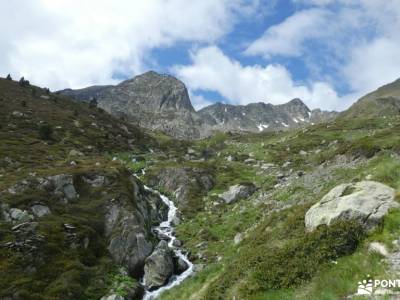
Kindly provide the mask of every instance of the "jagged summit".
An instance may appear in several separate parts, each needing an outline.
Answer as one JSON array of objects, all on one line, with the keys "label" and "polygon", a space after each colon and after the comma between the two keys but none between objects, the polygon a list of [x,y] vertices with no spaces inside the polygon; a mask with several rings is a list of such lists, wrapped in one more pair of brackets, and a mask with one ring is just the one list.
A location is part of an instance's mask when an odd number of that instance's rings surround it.
[{"label": "jagged summit", "polygon": [[[296,98],[285,104],[277,105],[261,102],[244,105],[236,105],[220,103],[215,103],[196,112],[191,103],[187,89],[184,83],[171,75],[150,71],[123,82],[115,86],[96,86],[78,90],[65,90],[60,92],[87,102],[92,97],[97,97],[100,107],[115,115],[124,117],[140,126],[154,130],[160,130],[179,138],[197,138],[211,135],[214,131],[239,131],[258,132],[266,130],[278,130],[303,126],[309,123],[322,121],[326,120],[324,112],[319,113],[317,119],[313,120],[311,111],[300,98]],[[335,115],[331,113],[330,118]]]}]

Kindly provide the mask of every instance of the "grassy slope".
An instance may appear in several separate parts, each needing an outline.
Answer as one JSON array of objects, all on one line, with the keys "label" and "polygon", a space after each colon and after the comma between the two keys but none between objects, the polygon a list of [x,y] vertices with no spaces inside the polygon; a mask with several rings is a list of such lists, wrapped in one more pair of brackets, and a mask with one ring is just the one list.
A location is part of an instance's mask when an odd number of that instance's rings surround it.
[{"label": "grassy slope", "polygon": [[[24,179],[61,174],[72,174],[78,183],[82,176],[99,175],[105,176],[113,181],[106,188],[88,189],[83,185],[79,185],[80,200],[65,205],[33,187],[21,195],[7,195],[0,198],[1,202],[20,209],[27,209],[34,202],[40,201],[51,208],[52,214],[40,219],[37,232],[45,237],[46,243],[40,246],[39,254],[34,256],[0,247],[0,297],[13,294],[20,299],[98,299],[108,291],[111,286],[126,279],[113,275],[116,267],[109,257],[104,236],[104,204],[113,197],[133,197],[129,185],[125,180],[127,174],[120,164],[110,159],[115,152],[146,153],[149,148],[156,148],[160,146],[154,138],[135,127],[116,119],[99,109],[90,107],[86,104],[74,102],[65,97],[48,93],[43,89],[32,86],[20,87],[17,82],[0,79],[0,192]],[[73,224],[77,229],[77,240],[89,236],[90,242],[88,249],[67,247],[63,223]],[[0,244],[14,240],[14,235],[11,230],[12,225],[6,222],[0,222]],[[41,139],[39,129],[44,123],[52,127],[54,133],[47,139]],[[69,156],[71,150],[81,151],[85,156]],[[77,165],[70,164],[73,160]],[[35,270],[28,266],[35,266]]]},{"label": "grassy slope", "polygon": [[[205,209],[194,218],[180,225],[177,230],[178,236],[185,242],[185,246],[191,250],[196,263],[205,263],[207,267],[175,289],[164,294],[162,299],[233,299],[298,299],[337,299],[355,292],[357,281],[368,275],[385,277],[388,270],[377,255],[366,252],[366,245],[371,241],[380,241],[392,248],[391,242],[400,234],[399,211],[394,211],[386,217],[382,226],[371,236],[348,236],[349,232],[355,233],[358,229],[352,224],[339,224],[337,228],[323,229],[314,235],[306,234],[304,228],[304,215],[309,207],[335,186],[341,183],[361,180],[370,174],[373,180],[381,181],[400,191],[400,177],[398,156],[400,152],[400,117],[388,117],[364,120],[341,121],[313,126],[307,129],[282,133],[270,133],[241,136],[220,135],[210,139],[197,142],[192,147],[200,153],[206,149],[215,155],[201,164],[207,164],[217,170],[216,185],[205,200]],[[243,200],[233,205],[214,205],[216,195],[231,185],[244,181],[254,181],[261,189],[249,200]],[[275,176],[277,172],[289,173],[291,168],[293,173],[304,170],[308,175],[290,180],[289,185],[274,187],[278,182]],[[251,157],[264,163],[273,163],[278,166],[277,171],[264,171],[253,164],[245,164],[244,160]],[[245,239],[238,245],[234,245],[233,238],[238,233],[244,233]],[[236,157],[237,161],[226,161],[229,155]],[[292,163],[286,168],[280,167],[288,160]],[[281,208],[287,205],[286,209],[273,212],[273,208]],[[205,241],[208,246],[204,248],[198,245]],[[308,155],[300,155],[301,150],[306,151]],[[196,258],[196,253],[201,253],[201,259]]]},{"label": "grassy slope", "polygon": [[[350,234],[358,231],[354,224],[340,224],[335,228],[310,235],[304,234],[304,212],[335,185],[354,180],[360,180],[370,173],[374,179],[400,190],[400,178],[398,156],[400,149],[400,121],[398,117],[378,118],[365,120],[357,119],[313,126],[307,129],[285,132],[242,135],[219,134],[211,138],[191,143],[179,142],[160,134],[144,134],[139,130],[85,104],[72,102],[62,96],[50,95],[50,99],[42,99],[41,95],[47,96],[46,91],[33,87],[20,88],[17,83],[0,80],[0,191],[27,177],[33,172],[40,176],[64,173],[80,174],[99,173],[119,177],[119,165],[109,159],[116,155],[128,162],[128,167],[137,170],[143,167],[154,169],[171,166],[188,166],[211,170],[216,177],[215,186],[206,197],[197,199],[204,209],[177,228],[178,236],[190,250],[196,263],[204,263],[208,266],[177,288],[166,293],[162,298],[169,299],[239,299],[335,299],[354,293],[357,281],[366,275],[379,276],[386,271],[380,257],[366,252],[367,241],[380,240],[391,247],[391,241],[399,235],[399,212],[394,211],[386,218],[384,224],[372,236],[366,237]],[[89,299],[94,299],[109,287],[108,276],[113,267],[104,251],[93,257],[92,253],[75,253],[59,248],[57,224],[90,221],[86,228],[94,228],[97,222],[96,214],[90,216],[103,202],[100,194],[83,194],[82,198],[97,200],[75,205],[60,218],[51,216],[44,220],[43,230],[50,230],[56,244],[49,251],[62,256],[53,258],[59,264],[50,264],[48,270],[42,270],[43,278],[34,278],[28,274],[21,277],[18,267],[19,257],[0,251],[2,273],[8,274],[0,283],[4,289],[17,286],[28,286],[30,291],[41,291],[48,283],[45,278],[52,272],[59,277],[48,290],[48,299],[57,299],[61,292],[75,291]],[[232,205],[215,204],[218,194],[235,183],[254,181],[260,190],[251,198]],[[40,139],[38,129],[41,123],[51,124],[55,132],[50,140]],[[294,174],[302,170],[308,174],[300,178],[291,175],[290,184],[278,186],[277,173]],[[196,151],[198,158],[207,157],[206,161],[186,161],[182,158],[189,146]],[[274,163],[277,167],[265,171],[252,163],[244,163],[249,157],[264,163]],[[337,157],[361,158],[358,163],[345,164]],[[244,241],[235,246],[232,239],[238,233],[244,233]],[[73,149],[83,152],[85,157],[69,157],[68,153]],[[30,199],[19,199],[16,204],[22,208]],[[142,158],[139,162],[131,163],[132,153]],[[123,184],[113,187],[116,193],[124,190]],[[207,248],[197,247],[202,242],[207,242]],[[19,117],[14,111],[22,112],[27,116]],[[282,164],[289,161],[290,165],[283,169]],[[71,166],[71,160],[77,161],[77,166]],[[156,149],[154,153],[148,152],[149,148]],[[98,245],[98,249],[104,249],[104,245]],[[234,161],[226,160],[231,155]],[[302,149],[307,155],[299,154]],[[200,252],[202,258],[195,257]],[[84,261],[91,257],[92,262]],[[7,238],[7,232],[1,236]]]}]

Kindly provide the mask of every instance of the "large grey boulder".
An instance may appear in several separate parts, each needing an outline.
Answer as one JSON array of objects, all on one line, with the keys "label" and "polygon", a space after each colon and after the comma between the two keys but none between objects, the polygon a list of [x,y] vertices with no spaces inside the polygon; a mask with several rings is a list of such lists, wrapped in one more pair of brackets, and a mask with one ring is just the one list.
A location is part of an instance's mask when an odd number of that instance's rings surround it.
[{"label": "large grey boulder", "polygon": [[174,272],[174,268],[173,255],[171,250],[170,250],[166,241],[160,241],[154,252],[146,259],[144,270],[144,278],[145,286],[150,289],[157,288],[165,284]]},{"label": "large grey boulder", "polygon": [[33,216],[29,214],[26,210],[22,210],[17,208],[11,208],[8,213],[10,218],[12,222],[17,223],[21,223],[28,222],[32,220],[33,220]]},{"label": "large grey boulder", "polygon": [[108,249],[115,262],[126,267],[131,275],[137,276],[140,274],[146,258],[151,254],[153,247],[152,243],[147,238],[145,221],[142,215],[131,212],[119,205],[115,204],[110,207],[106,217],[106,232],[110,237]]},{"label": "large grey boulder", "polygon": [[226,204],[230,204],[242,199],[246,198],[250,196],[256,191],[256,187],[252,184],[247,184],[245,185],[235,185],[230,187],[229,190],[219,195],[219,199],[220,197]]},{"label": "large grey boulder", "polygon": [[305,225],[307,230],[311,231],[320,225],[324,224],[329,225],[333,222],[339,220],[354,220],[359,221],[366,231],[373,229],[375,225],[377,225],[384,215],[386,215],[391,208],[399,207],[399,205],[395,200],[395,190],[381,183],[370,181],[361,181],[363,182],[342,184],[334,188],[319,201],[308,210],[305,216]]},{"label": "large grey boulder", "polygon": [[41,204],[36,204],[31,207],[32,212],[36,217],[40,218],[46,215],[51,213],[50,208],[46,206]]},{"label": "large grey boulder", "polygon": [[49,192],[52,192],[60,197],[63,201],[67,202],[79,198],[79,195],[76,190],[74,184],[72,175],[64,174],[60,174],[44,178],[38,178],[39,184],[39,188],[43,189]]},{"label": "large grey boulder", "polygon": [[106,235],[109,240],[108,249],[112,257],[116,263],[126,268],[129,274],[137,278],[143,274],[143,267],[145,263],[145,259],[151,254],[153,249],[151,228],[152,224],[159,223],[167,218],[168,208],[159,196],[144,189],[142,185],[132,176],[129,179],[132,185],[132,193],[133,199],[119,200],[113,199],[108,207],[105,217],[105,227]]}]

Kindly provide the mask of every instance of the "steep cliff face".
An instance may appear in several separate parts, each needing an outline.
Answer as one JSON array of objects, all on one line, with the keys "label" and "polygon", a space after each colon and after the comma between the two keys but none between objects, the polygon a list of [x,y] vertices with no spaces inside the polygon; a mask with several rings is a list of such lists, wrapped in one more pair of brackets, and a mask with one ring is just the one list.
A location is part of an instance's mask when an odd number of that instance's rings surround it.
[{"label": "steep cliff face", "polygon": [[199,134],[194,125],[193,116],[194,110],[191,104],[187,90],[184,84],[172,76],[166,75],[161,75],[154,72],[148,72],[129,80],[125,81],[118,85],[107,89],[101,92],[98,97],[99,106],[111,113],[118,116],[123,116],[142,127],[154,130],[159,130],[176,137],[183,138],[197,138]]}]

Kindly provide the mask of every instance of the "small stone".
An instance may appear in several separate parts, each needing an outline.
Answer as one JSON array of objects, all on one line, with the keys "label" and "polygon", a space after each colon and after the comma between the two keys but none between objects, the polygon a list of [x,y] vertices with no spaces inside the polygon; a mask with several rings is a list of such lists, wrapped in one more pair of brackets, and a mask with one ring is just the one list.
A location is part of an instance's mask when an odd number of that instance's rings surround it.
[{"label": "small stone", "polygon": [[176,239],[174,239],[172,245],[173,243],[173,246],[177,247],[181,247],[182,246],[182,242],[180,240]]},{"label": "small stone", "polygon": [[243,237],[242,233],[237,233],[234,238],[234,244],[236,245],[240,243],[243,239]]},{"label": "small stone", "polygon": [[85,155],[81,152],[77,150],[73,149],[69,152],[69,156],[83,156]]},{"label": "small stone", "polygon": [[46,215],[51,213],[50,208],[46,206],[41,204],[36,204],[32,206],[31,209],[33,213],[36,217],[40,218]]},{"label": "small stone", "polygon": [[376,253],[384,257],[388,257],[389,255],[389,254],[385,246],[385,245],[382,244],[378,242],[373,242],[369,244],[368,251],[371,252]]}]

